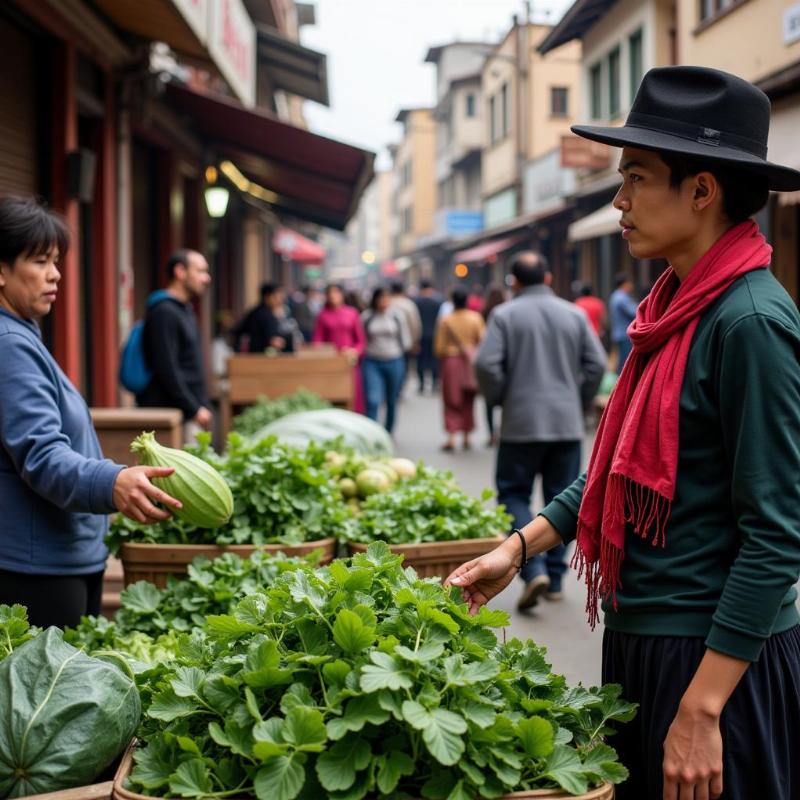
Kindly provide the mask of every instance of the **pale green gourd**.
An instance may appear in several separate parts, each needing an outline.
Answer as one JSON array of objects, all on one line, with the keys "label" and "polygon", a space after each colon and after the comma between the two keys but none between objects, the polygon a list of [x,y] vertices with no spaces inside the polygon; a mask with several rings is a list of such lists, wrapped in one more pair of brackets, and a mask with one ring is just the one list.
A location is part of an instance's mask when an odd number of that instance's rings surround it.
[{"label": "pale green gourd", "polygon": [[153,432],[144,432],[131,443],[131,451],[137,454],[141,465],[160,467],[174,467],[175,471],[169,477],[153,478],[153,483],[183,504],[181,509],[169,508],[170,512],[183,521],[201,528],[217,528],[227,523],[233,512],[233,495],[223,476],[208,463],[185,451],[162,446],[156,440]]}]

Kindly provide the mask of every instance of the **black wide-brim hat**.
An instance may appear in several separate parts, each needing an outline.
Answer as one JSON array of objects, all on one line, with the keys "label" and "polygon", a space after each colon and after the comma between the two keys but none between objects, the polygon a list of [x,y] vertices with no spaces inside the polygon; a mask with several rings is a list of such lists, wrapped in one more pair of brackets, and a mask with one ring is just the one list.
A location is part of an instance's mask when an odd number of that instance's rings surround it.
[{"label": "black wide-brim hat", "polygon": [[792,191],[800,189],[800,171],[766,161],[771,106],[769,98],[759,89],[741,78],[719,70],[693,66],[652,68],[644,76],[624,126],[614,127],[575,125],[570,129],[581,137],[618,147],[628,146],[696,157],[741,168],[746,171],[768,177],[770,189],[777,191]]}]

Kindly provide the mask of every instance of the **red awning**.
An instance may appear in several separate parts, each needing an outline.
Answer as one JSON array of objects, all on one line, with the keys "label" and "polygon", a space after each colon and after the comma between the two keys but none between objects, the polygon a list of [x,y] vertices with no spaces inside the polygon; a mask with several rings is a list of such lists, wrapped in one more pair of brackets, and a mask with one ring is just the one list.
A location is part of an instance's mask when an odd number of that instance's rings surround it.
[{"label": "red awning", "polygon": [[322,265],[326,257],[326,251],[319,244],[288,228],[282,227],[274,233],[272,244],[274,251],[289,260],[306,265]]},{"label": "red awning", "polygon": [[517,235],[483,242],[467,249],[455,253],[453,257],[457,262],[477,262],[486,260],[510,248],[527,237],[527,234],[519,234]]},{"label": "red awning", "polygon": [[321,136],[279,120],[264,110],[246,108],[231,98],[170,83],[167,88],[170,102],[174,108],[191,116],[193,129],[213,143],[246,177],[269,191],[271,204],[278,210],[326,226],[342,230],[356,210],[362,193],[373,176],[374,153]]}]

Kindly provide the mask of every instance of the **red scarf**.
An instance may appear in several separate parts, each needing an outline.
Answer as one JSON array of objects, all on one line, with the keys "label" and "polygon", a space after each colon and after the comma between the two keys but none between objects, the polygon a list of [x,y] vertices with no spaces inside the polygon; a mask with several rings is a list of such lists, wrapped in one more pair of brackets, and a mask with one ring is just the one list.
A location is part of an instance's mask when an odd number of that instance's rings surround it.
[{"label": "red scarf", "polygon": [[642,539],[651,535],[653,545],[665,545],[665,532],[675,492],[679,442],[679,401],[691,341],[703,312],[743,274],[769,264],[772,250],[752,220],[729,229],[702,257],[682,283],[672,268],[668,267],[639,306],[636,318],[628,330],[633,347],[600,422],[578,517],[577,548],[573,563],[585,577],[588,590],[587,610],[592,628],[598,619],[598,598],[611,599],[615,607],[627,523]]}]

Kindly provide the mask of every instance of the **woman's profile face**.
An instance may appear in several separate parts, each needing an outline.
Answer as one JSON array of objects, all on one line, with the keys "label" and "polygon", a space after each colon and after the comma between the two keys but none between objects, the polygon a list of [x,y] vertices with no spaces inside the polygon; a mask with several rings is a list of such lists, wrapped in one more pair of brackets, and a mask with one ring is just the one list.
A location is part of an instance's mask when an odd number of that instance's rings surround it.
[{"label": "woman's profile face", "polygon": [[21,254],[12,265],[0,263],[0,306],[24,319],[31,320],[40,319],[49,313],[57,297],[58,286],[61,276],[58,266],[59,254],[58,248],[54,246],[46,253],[37,255]]}]

